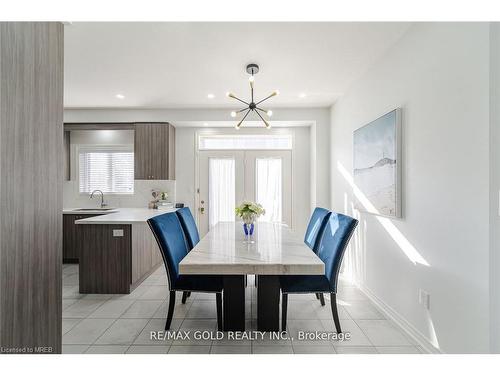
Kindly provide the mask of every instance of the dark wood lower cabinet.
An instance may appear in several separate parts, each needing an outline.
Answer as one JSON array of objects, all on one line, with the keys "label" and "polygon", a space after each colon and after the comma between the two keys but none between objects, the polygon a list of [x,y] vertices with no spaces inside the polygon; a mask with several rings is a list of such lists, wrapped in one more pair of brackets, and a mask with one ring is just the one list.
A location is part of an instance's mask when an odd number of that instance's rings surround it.
[{"label": "dark wood lower cabinet", "polygon": [[158,247],[149,228],[145,222],[135,224],[76,224],[81,242],[79,249],[79,292],[87,294],[128,294],[163,263]]},{"label": "dark wood lower cabinet", "polygon": [[79,255],[81,251],[82,241],[80,229],[81,229],[82,225],[76,225],[74,221],[82,219],[97,216],[101,216],[94,214],[63,214],[63,263],[79,263]]},{"label": "dark wood lower cabinet", "polygon": [[78,229],[81,235],[82,241],[79,260],[79,292],[83,294],[126,294],[130,293],[131,278],[131,225],[106,225],[80,224]]}]

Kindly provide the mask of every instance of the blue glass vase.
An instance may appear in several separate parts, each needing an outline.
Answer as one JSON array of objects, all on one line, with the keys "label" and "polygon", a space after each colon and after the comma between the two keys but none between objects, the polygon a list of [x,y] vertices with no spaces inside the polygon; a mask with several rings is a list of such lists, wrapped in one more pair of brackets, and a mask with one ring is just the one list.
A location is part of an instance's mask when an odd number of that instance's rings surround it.
[{"label": "blue glass vase", "polygon": [[254,223],[249,223],[251,224],[244,223],[243,226],[244,232],[246,236],[252,236],[254,231]]}]

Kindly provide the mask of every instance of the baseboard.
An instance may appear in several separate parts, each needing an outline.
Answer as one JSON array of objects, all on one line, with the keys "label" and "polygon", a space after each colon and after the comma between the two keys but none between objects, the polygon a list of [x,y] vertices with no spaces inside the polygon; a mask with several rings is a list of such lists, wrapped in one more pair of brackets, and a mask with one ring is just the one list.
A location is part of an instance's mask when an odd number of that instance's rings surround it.
[{"label": "baseboard", "polygon": [[376,306],[388,319],[392,321],[400,328],[404,331],[413,339],[429,354],[442,354],[443,352],[439,349],[433,346],[431,342],[403,317],[397,312],[377,297],[367,288],[359,284],[358,287],[369,300],[376,305]]}]

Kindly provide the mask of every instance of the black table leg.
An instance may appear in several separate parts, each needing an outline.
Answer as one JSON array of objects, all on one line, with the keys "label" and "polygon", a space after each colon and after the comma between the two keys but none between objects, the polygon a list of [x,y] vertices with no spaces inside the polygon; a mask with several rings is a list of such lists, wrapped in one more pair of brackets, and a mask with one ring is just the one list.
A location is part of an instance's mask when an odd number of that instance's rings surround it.
[{"label": "black table leg", "polygon": [[279,276],[273,275],[259,275],[257,290],[257,329],[260,331],[279,331],[279,312],[280,290]]},{"label": "black table leg", "polygon": [[245,275],[223,275],[223,331],[245,331]]}]

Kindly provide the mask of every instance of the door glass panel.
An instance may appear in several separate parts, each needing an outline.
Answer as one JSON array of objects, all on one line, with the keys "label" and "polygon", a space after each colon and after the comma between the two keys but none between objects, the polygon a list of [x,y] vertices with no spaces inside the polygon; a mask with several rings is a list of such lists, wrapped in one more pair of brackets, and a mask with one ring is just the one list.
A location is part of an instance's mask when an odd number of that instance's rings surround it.
[{"label": "door glass panel", "polygon": [[235,221],[235,160],[228,158],[209,158],[209,227],[211,228],[216,225],[219,221]]},{"label": "door glass panel", "polygon": [[256,158],[256,196],[257,202],[261,204],[266,211],[265,215],[261,216],[260,221],[281,222],[282,220],[282,203],[283,199],[282,194],[282,158]]}]

